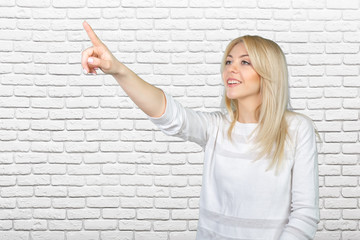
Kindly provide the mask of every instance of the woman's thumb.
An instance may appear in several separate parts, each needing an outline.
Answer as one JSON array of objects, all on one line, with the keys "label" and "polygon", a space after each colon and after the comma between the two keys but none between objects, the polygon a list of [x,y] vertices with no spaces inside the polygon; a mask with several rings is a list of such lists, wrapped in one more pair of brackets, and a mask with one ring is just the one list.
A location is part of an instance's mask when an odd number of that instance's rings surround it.
[{"label": "woman's thumb", "polygon": [[105,60],[102,60],[98,58],[94,57],[89,57],[87,63],[88,61],[88,65],[92,68],[96,68],[95,67],[99,68],[103,70],[108,70],[110,67],[109,62]]}]

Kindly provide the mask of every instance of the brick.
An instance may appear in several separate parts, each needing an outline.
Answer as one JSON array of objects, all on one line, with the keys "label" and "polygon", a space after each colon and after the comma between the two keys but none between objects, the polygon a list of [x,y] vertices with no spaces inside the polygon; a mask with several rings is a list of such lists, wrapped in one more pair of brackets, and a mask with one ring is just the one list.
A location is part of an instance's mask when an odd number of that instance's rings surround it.
[{"label": "brick", "polygon": [[[130,143],[124,142],[123,141],[120,145],[118,142],[108,142],[104,143],[100,143],[100,151],[103,152],[132,152],[134,148],[133,145],[133,143],[129,142]],[[95,149],[94,150],[95,152]]]},{"label": "brick", "polygon": [[95,185],[100,186],[119,185],[119,176],[87,176],[86,178],[86,182],[88,186],[90,186]]},{"label": "brick", "polygon": [[308,109],[340,109],[341,107],[341,103],[342,103],[341,99],[333,98],[330,98],[326,99],[308,99],[307,102]]},{"label": "brick", "polygon": [[66,216],[66,213],[64,209],[59,210],[49,209],[35,209],[33,213],[33,217],[36,219],[46,219],[53,220],[57,219],[60,220],[64,220]]},{"label": "brick", "polygon": [[52,201],[53,208],[69,208],[71,209],[76,208],[83,208],[85,205],[85,199],[79,198],[57,198]]},{"label": "brick", "polygon": [[355,186],[357,185],[357,181],[356,177],[351,177],[343,176],[337,177],[339,176],[326,176],[325,179],[325,185],[328,186]]},{"label": "brick", "polygon": [[[205,12],[205,18],[214,19],[235,19],[238,17],[238,13],[237,9],[220,9],[213,8],[209,9],[206,9]],[[195,2],[199,3],[202,1],[197,1]],[[219,1],[218,3],[220,3]]]},{"label": "brick", "polygon": [[324,204],[326,208],[331,209],[356,208],[356,199],[324,199]]},{"label": "brick", "polygon": [[187,184],[187,179],[186,177],[170,176],[163,176],[159,177],[155,177],[155,186],[162,186],[167,187],[171,186],[172,187],[176,186],[179,187],[186,186]]},{"label": "brick", "polygon": [[349,219],[358,220],[360,217],[360,210],[358,209],[354,209],[350,210],[344,209],[343,212],[343,219]]},{"label": "brick", "polygon": [[159,153],[163,153],[167,152],[168,148],[167,143],[150,143],[142,142],[144,143],[138,142],[136,143],[135,144],[135,151],[140,152],[146,152]]},{"label": "brick", "polygon": [[120,139],[123,141],[152,141],[152,136],[153,136],[152,132],[148,131],[123,131],[121,134]]},{"label": "brick", "polygon": [[360,125],[359,121],[344,121],[343,124],[343,130],[346,131],[360,131]]},{"label": "brick", "polygon": [[121,220],[120,222],[119,220],[119,230],[121,231],[125,230],[140,231],[149,231],[151,228],[151,223],[147,221],[126,220]]},{"label": "brick", "polygon": [[355,154],[359,154],[360,153],[360,149],[359,142],[355,143],[343,144],[342,149],[343,149],[343,153]]},{"label": "brick", "polygon": [[170,211],[168,210],[162,210],[154,209],[156,210],[150,209],[139,209],[137,212],[137,219],[142,220],[150,219],[163,220],[168,220],[170,217]]},{"label": "brick", "polygon": [[331,54],[329,57],[329,53],[328,55],[314,55],[310,56],[309,61],[310,64],[313,65],[340,65],[343,61],[341,56],[337,54]]},{"label": "brick", "polygon": [[332,121],[333,120],[356,120],[358,119],[358,115],[357,111],[353,110],[327,110],[325,113],[326,120]]},{"label": "brick", "polygon": [[351,97],[353,98],[357,96],[357,89],[355,88],[325,88],[325,92],[324,93],[325,97],[343,97],[347,98]]},{"label": "brick", "polygon": [[134,209],[103,209],[102,211],[102,215],[104,219],[134,219],[136,215],[136,213]]},{"label": "brick", "polygon": [[345,197],[354,197],[356,198],[357,196],[357,199],[360,195],[360,188],[358,187],[354,188],[343,188],[342,191],[342,195]]},{"label": "brick", "polygon": [[168,165],[173,165],[184,164],[186,161],[186,156],[183,154],[156,154],[156,153],[152,155],[153,157],[153,163],[163,165],[163,164]]},{"label": "brick", "polygon": [[172,210],[172,219],[177,220],[189,220],[189,219],[193,220],[197,220],[199,215],[199,211],[197,210]]},{"label": "brick", "polygon": [[151,186],[152,184],[152,177],[150,176],[130,176],[122,175],[120,180],[122,185],[127,186],[137,185],[140,186]]},{"label": "brick", "polygon": [[316,240],[320,240],[324,239],[329,240],[334,240],[341,239],[341,231],[337,232],[336,231],[332,231],[320,232],[318,231],[316,234],[316,235],[314,239]]},{"label": "brick", "polygon": [[[342,40],[342,34],[340,33],[335,32],[327,33],[319,33],[314,32],[310,33],[310,38],[309,36],[310,42],[319,43],[340,43]],[[313,57],[312,55],[311,57]]]},{"label": "brick", "polygon": [[[320,212],[320,218],[321,220],[326,219],[330,219],[337,220],[341,218],[341,214],[340,210],[335,210],[321,209]],[[344,211],[346,211],[345,209]]]},{"label": "brick", "polygon": [[0,186],[3,187],[15,186],[16,182],[16,177],[14,176],[1,176],[0,179]]},{"label": "brick", "polygon": [[330,154],[325,156],[325,163],[328,164],[334,165],[338,164],[345,165],[353,165],[357,163],[357,161],[356,156],[352,155],[348,155],[338,154],[334,155]]},{"label": "brick", "polygon": [[3,209],[14,209],[16,207],[16,203],[15,199],[0,199],[0,208]]},{"label": "brick", "polygon": [[356,133],[325,133],[325,141],[328,142],[356,142],[358,137]]},{"label": "brick", "polygon": [[167,240],[168,238],[168,234],[165,232],[136,232],[135,235],[135,240],[140,240],[144,239],[151,240]]},{"label": "brick", "polygon": [[187,199],[180,199],[162,198],[158,198],[156,199],[155,200],[155,207],[161,209],[185,209],[187,206]]},{"label": "brick", "polygon": [[[31,167],[26,165],[14,164],[10,164],[12,165],[1,165],[0,168],[0,175],[26,175],[30,174],[31,170]],[[8,147],[9,151],[11,148],[8,146],[2,146],[0,149],[0,151],[3,151],[7,149]],[[13,148],[15,152],[20,150],[16,150],[16,148]],[[4,144],[6,143],[2,143],[2,145]],[[22,146],[25,147],[25,146],[26,145]]]},{"label": "brick", "polygon": [[74,2],[70,0],[53,0],[52,3],[53,7],[58,8],[74,8],[85,7],[86,3],[85,0],[82,0]]},{"label": "brick", "polygon": [[[12,226],[12,221],[10,220],[0,220],[0,229],[3,230],[11,230]],[[2,233],[1,230],[0,233]]]},{"label": "brick", "polygon": [[329,220],[325,222],[325,227],[326,229],[331,231],[336,230],[356,230],[356,225],[357,225],[356,221],[346,220]]},{"label": "brick", "polygon": [[172,220],[172,221],[161,221],[154,222],[154,230],[157,231],[185,231],[186,229],[186,221],[176,221]]},{"label": "brick", "polygon": [[48,223],[48,229],[52,231],[55,230],[59,230],[74,231],[78,231],[82,229],[82,221],[76,220],[49,220]]},{"label": "brick", "polygon": [[85,135],[83,132],[79,131],[63,131],[59,132],[53,132],[52,135],[52,140],[55,142],[80,142],[84,141]]},{"label": "brick", "polygon": [[50,5],[50,0],[40,0],[33,2],[35,1],[27,0],[17,0],[16,3],[18,6],[23,7],[30,7],[35,8],[39,7],[42,8],[49,7]]},{"label": "brick", "polygon": [[202,151],[202,148],[198,145],[192,142],[187,142],[185,143],[170,143],[169,146],[169,151],[172,153],[181,153],[179,152],[185,153],[183,152],[190,153],[194,153]]},{"label": "brick", "polygon": [[[133,232],[129,231],[121,231],[121,233],[120,235],[118,230],[114,231],[104,231],[100,233],[101,239],[108,240],[128,240],[133,238]],[[78,238],[74,239],[77,240]],[[95,238],[98,239],[100,238]]]},{"label": "brick", "polygon": [[100,239],[100,233],[95,231],[79,231],[77,232],[68,232],[66,235],[66,239],[69,240],[77,240],[81,239],[94,240]]},{"label": "brick", "polygon": [[100,219],[102,220],[85,220],[84,223],[84,229],[87,230],[116,230],[117,228],[117,221],[113,220],[106,220]]},{"label": "brick", "polygon": [[67,191],[65,187],[53,187],[37,186],[39,187],[35,187],[35,196],[38,197],[64,197],[67,195]]},{"label": "brick", "polygon": [[145,30],[140,30],[136,32],[136,40],[143,41],[168,41],[170,35],[168,31],[162,30],[153,31]]},{"label": "brick", "polygon": [[59,109],[64,107],[64,100],[60,98],[32,98],[31,105],[34,108],[38,108],[55,109]]},{"label": "brick", "polygon": [[54,186],[83,186],[85,185],[85,181],[84,177],[80,176],[55,175],[51,176],[51,184]]},{"label": "brick", "polygon": [[359,231],[342,231],[342,233],[343,239],[350,240],[355,240],[360,238],[360,234]]},{"label": "brick", "polygon": [[50,185],[50,176],[38,176],[34,175],[36,176],[18,176],[17,181],[18,186],[35,186],[46,185]]},{"label": "brick", "polygon": [[15,0],[4,0],[0,5],[1,7],[10,6],[15,6]]},{"label": "brick", "polygon": [[31,144],[31,149],[33,152],[37,152],[54,153],[60,153],[64,151],[64,148],[62,143],[44,142],[35,142]]},{"label": "brick", "polygon": [[38,153],[18,153],[14,155],[14,159],[16,163],[36,163],[45,163],[47,162],[47,158],[46,154]]},{"label": "brick", "polygon": [[[83,164],[85,165],[68,166],[67,173],[71,175],[85,175],[100,174],[100,166],[96,164],[97,165],[87,165]],[[86,150],[85,152],[87,152]]]},{"label": "brick", "polygon": [[154,5],[153,0],[143,0],[137,1],[125,0],[121,2],[121,6],[124,7],[132,7],[136,8],[153,7]]},{"label": "brick", "polygon": [[186,187],[186,192],[184,188],[172,188],[171,191],[171,197],[174,198],[185,198],[196,197],[200,197],[201,188],[199,187]]},{"label": "brick", "polygon": [[189,29],[192,30],[217,30],[221,28],[220,22],[217,21],[212,19],[205,19],[207,20],[200,19],[202,20],[196,19],[190,19],[188,25],[189,23]]},{"label": "brick", "polygon": [[0,231],[1,240],[2,239],[21,240],[29,240],[29,233],[26,231]]},{"label": "brick", "polygon": [[[105,163],[114,163],[117,161],[117,157],[116,154],[112,153],[98,153],[92,154],[94,153],[86,154],[86,152],[83,156],[83,159],[84,163],[90,164]],[[118,165],[111,164],[107,165],[105,165],[102,167],[110,166],[114,167]],[[104,168],[103,169],[104,171]]]},{"label": "brick", "polygon": [[340,166],[319,166],[319,175],[322,176],[336,175],[340,175],[341,174],[341,170]]},{"label": "brick", "polygon": [[182,231],[178,232],[174,231],[171,231],[170,234],[170,239],[173,240],[191,239],[195,239],[196,235],[196,231]]},{"label": "brick", "polygon": [[66,129],[71,131],[86,130],[97,130],[99,125],[99,122],[94,120],[68,120],[66,124]]},{"label": "brick", "polygon": [[329,32],[355,32],[356,30],[356,24],[353,23],[355,22],[343,21],[327,21],[325,24],[325,30]]},{"label": "brick", "polygon": [[170,172],[170,168],[169,166],[149,165],[138,165],[137,169],[137,173],[141,175],[168,175]]},{"label": "brick", "polygon": [[68,193],[69,197],[97,197],[101,195],[101,188],[96,186],[94,187],[95,186],[88,187],[90,186],[86,186],[84,187],[69,187],[68,189]]},{"label": "brick", "polygon": [[170,191],[168,188],[162,187],[137,187],[137,196],[142,197],[169,197],[170,193]]},{"label": "brick", "polygon": [[50,11],[46,8],[36,8],[32,9],[32,17],[35,19],[61,19],[66,18],[66,9],[53,9]]},{"label": "brick", "polygon": [[335,0],[327,0],[327,2],[326,7],[330,9],[358,9],[359,7],[360,6],[358,1],[348,1],[343,4],[339,4],[339,2]]},{"label": "brick", "polygon": [[360,33],[356,32],[345,32],[344,35],[344,42],[355,43],[359,43],[360,41],[359,39]]},{"label": "brick", "polygon": [[[310,20],[322,20],[333,21],[340,20],[342,17],[341,11],[336,10],[324,9],[310,9],[307,11],[309,16],[308,16]],[[322,33],[325,34],[327,33]]]},{"label": "brick", "polygon": [[49,118],[53,120],[57,120],[74,119],[82,119],[83,117],[83,112],[80,110],[52,110],[50,113]]},{"label": "brick", "polygon": [[33,231],[46,230],[47,228],[47,222],[44,220],[14,220],[14,228],[16,231],[20,230],[29,231]]},{"label": "brick", "polygon": [[344,81],[343,85],[347,87],[359,87],[360,85],[360,81],[358,81],[358,77],[344,77]]},{"label": "brick", "polygon": [[49,198],[40,197],[40,198],[33,197],[30,197],[26,198],[18,198],[17,200],[18,208],[34,208],[32,209],[41,208],[50,208],[51,206],[51,199]]}]

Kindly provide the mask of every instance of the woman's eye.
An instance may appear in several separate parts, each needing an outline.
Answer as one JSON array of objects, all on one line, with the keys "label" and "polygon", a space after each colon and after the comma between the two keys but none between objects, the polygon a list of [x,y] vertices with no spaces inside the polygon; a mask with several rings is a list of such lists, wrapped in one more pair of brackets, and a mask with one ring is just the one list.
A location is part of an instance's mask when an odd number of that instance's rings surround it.
[{"label": "woman's eye", "polygon": [[225,65],[227,65],[231,64],[231,61],[229,60],[225,62]]},{"label": "woman's eye", "polygon": [[250,63],[244,60],[240,63],[243,65],[250,65]]}]

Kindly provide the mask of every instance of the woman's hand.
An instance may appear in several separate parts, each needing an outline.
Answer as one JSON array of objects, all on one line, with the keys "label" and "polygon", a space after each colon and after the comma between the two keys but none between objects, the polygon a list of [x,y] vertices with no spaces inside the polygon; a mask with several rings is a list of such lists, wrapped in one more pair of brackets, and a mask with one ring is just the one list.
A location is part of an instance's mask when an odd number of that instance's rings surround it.
[{"label": "woman's hand", "polygon": [[104,73],[113,75],[117,74],[122,65],[113,55],[102,41],[98,37],[92,29],[90,25],[84,20],[83,26],[87,33],[93,45],[92,47],[88,48],[82,52],[82,56],[81,63],[83,68],[86,73],[91,73],[96,74],[96,69],[100,68]]}]

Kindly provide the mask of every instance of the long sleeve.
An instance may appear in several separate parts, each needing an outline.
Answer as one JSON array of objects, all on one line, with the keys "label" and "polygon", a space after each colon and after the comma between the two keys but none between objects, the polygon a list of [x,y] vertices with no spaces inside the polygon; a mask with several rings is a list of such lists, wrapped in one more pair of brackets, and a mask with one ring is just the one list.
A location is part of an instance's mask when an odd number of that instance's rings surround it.
[{"label": "long sleeve", "polygon": [[313,239],[317,229],[317,225],[319,221],[318,192],[318,167],[316,143],[315,131],[311,120],[306,118],[303,121],[300,125],[297,133],[296,142],[297,140],[295,158],[292,173],[292,194],[291,211],[288,224],[286,225],[280,238],[280,240],[308,240]]},{"label": "long sleeve", "polygon": [[215,124],[216,118],[221,113],[217,112],[211,113],[196,111],[184,107],[170,95],[164,92],[166,100],[166,108],[164,114],[158,118],[150,117],[149,118],[161,131],[167,135],[176,136],[181,138],[185,140],[191,141],[196,143],[203,147],[205,146],[209,136],[209,132]]}]

